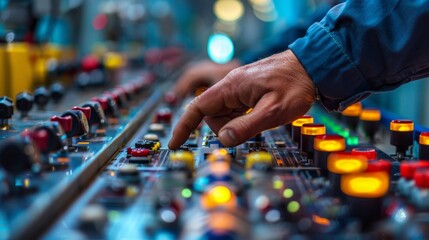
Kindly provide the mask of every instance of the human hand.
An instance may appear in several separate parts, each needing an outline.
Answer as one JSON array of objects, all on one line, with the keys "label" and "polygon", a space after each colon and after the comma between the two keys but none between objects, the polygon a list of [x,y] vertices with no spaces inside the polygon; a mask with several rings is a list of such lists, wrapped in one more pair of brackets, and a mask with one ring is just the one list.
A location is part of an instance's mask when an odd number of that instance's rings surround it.
[{"label": "human hand", "polygon": [[[169,144],[169,149],[175,149],[185,142],[191,133],[198,125],[204,119],[215,134],[217,134],[222,144],[227,147],[235,146],[244,142],[264,130],[272,128],[282,124],[289,123],[305,114],[315,100],[316,95],[315,88],[312,81],[292,51],[286,51],[236,69],[229,73],[226,77],[192,101],[174,129],[172,138]],[[250,108],[254,109],[248,114],[244,113]]]},{"label": "human hand", "polygon": [[238,60],[233,60],[225,64],[218,64],[208,60],[205,60],[194,64],[188,67],[178,80],[175,87],[174,92],[177,97],[182,98],[188,94],[194,91],[197,87],[202,86],[212,86],[223,78],[232,70],[238,67],[241,65]]}]

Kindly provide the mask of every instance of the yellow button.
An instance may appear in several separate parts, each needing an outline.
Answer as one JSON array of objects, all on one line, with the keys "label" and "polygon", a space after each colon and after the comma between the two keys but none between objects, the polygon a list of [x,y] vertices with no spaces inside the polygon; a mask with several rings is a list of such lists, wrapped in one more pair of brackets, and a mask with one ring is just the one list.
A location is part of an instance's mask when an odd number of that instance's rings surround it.
[{"label": "yellow button", "polygon": [[353,117],[357,117],[361,114],[362,110],[362,106],[361,102],[356,102],[358,103],[355,103],[346,108],[342,113],[342,115],[347,116]]},{"label": "yellow button", "polygon": [[333,173],[340,174],[344,174],[357,173],[362,172],[366,170],[368,165],[367,159],[364,156],[356,155],[346,152],[341,152],[339,153],[331,153],[328,157],[328,170]]},{"label": "yellow button", "polygon": [[321,124],[308,123],[304,124],[303,124],[301,128],[301,133],[304,135],[322,135],[326,134],[326,129],[325,125]]},{"label": "yellow button", "polygon": [[320,135],[315,137],[314,142],[314,149],[319,151],[330,152],[334,152],[341,151],[345,150],[346,146],[344,138],[338,135]]},{"label": "yellow button", "polygon": [[390,124],[390,130],[393,131],[405,132],[414,131],[414,125],[413,121],[409,120],[392,120]]},{"label": "yellow button", "polygon": [[429,145],[429,132],[422,132],[419,137],[419,143],[422,145]]},{"label": "yellow button", "polygon": [[176,152],[172,152],[170,155],[170,161],[175,162],[182,162],[186,164],[190,170],[193,170],[194,168],[194,154],[188,151],[178,151]]},{"label": "yellow button", "polygon": [[343,193],[350,196],[364,198],[376,198],[384,196],[387,192],[389,188],[389,178],[388,174],[384,171],[378,172],[369,172],[341,175],[341,189]]},{"label": "yellow button", "polygon": [[376,109],[363,109],[360,115],[360,119],[364,121],[380,121],[381,118],[381,114],[380,110]]},{"label": "yellow button", "polygon": [[312,123],[314,122],[314,118],[308,115],[305,115],[300,118],[299,118],[292,122],[292,125],[296,127],[301,127],[303,124],[308,123]]},{"label": "yellow button", "polygon": [[266,164],[271,166],[272,164],[272,156],[268,152],[264,152],[263,151],[259,152],[253,152],[248,155],[246,161],[246,169],[251,169],[255,164],[260,163]]}]

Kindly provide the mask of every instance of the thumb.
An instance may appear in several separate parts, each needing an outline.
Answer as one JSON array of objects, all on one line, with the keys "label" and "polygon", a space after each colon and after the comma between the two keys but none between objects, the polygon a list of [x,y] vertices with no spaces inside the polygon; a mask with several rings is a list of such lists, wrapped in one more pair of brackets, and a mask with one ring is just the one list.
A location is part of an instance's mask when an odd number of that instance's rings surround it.
[{"label": "thumb", "polygon": [[219,131],[218,137],[222,144],[227,147],[235,146],[240,144],[246,141],[264,130],[275,127],[282,123],[281,117],[282,113],[279,109],[277,105],[271,106],[267,103],[263,103],[262,98],[253,111],[248,114],[237,117],[233,119],[224,125]]}]

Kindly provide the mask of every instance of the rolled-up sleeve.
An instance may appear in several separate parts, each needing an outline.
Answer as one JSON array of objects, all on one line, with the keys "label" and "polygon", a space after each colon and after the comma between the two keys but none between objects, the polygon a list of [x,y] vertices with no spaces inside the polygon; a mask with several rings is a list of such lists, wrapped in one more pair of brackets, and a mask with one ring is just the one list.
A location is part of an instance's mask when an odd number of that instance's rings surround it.
[{"label": "rolled-up sleeve", "polygon": [[391,90],[409,81],[429,76],[429,0],[375,0],[359,1],[349,0],[332,8],[322,20],[310,26],[305,36],[292,43],[289,47],[299,59],[317,87],[321,102],[327,109],[341,111],[349,105],[366,97],[374,92]]}]

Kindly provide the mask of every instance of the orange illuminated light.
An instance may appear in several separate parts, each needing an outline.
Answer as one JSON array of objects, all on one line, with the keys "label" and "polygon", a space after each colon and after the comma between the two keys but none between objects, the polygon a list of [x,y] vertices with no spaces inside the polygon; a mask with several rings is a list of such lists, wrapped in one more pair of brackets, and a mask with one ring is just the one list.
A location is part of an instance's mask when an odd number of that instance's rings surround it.
[{"label": "orange illuminated light", "polygon": [[313,123],[314,121],[313,117],[312,117],[308,115],[305,115],[301,117],[292,122],[292,125],[296,127],[301,127],[303,124],[308,123]]},{"label": "orange illuminated light", "polygon": [[218,185],[211,188],[201,196],[201,203],[204,208],[206,209],[210,209],[215,208],[219,206],[234,208],[236,207],[236,199],[235,194],[226,186],[222,185]]},{"label": "orange illuminated light", "polygon": [[389,178],[388,174],[384,171],[378,172],[369,172],[349,174],[341,176],[341,189],[343,193],[350,196],[364,198],[376,198],[384,196],[387,192],[389,188]]},{"label": "orange illuminated light", "polygon": [[208,225],[210,229],[217,231],[226,231],[235,229],[235,228],[237,224],[237,220],[233,215],[225,213],[226,212],[214,212],[210,214],[209,213]]},{"label": "orange illuminated light", "polygon": [[301,132],[304,135],[322,135],[326,134],[326,129],[325,125],[321,124],[307,123],[302,125]]},{"label": "orange illuminated light", "polygon": [[393,131],[406,132],[413,131],[414,129],[414,125],[413,121],[409,120],[392,120],[390,124],[390,130]]},{"label": "orange illuminated light", "polygon": [[345,140],[344,138],[338,135],[319,135],[321,136],[316,136],[314,140],[314,149],[320,151],[329,152],[333,152],[342,151],[346,148]]},{"label": "orange illuminated light", "polygon": [[362,106],[361,102],[357,102],[357,103],[351,105],[345,109],[342,113],[342,115],[347,116],[353,117],[357,117],[361,114],[362,110]]},{"label": "orange illuminated light", "polygon": [[228,174],[230,171],[230,164],[226,162],[211,162],[210,166],[209,164],[210,170],[210,171],[213,175],[220,176]]},{"label": "orange illuminated light", "polygon": [[62,164],[69,163],[69,158],[65,157],[58,157],[57,159],[57,163],[58,162]]},{"label": "orange illuminated light", "polygon": [[360,119],[364,121],[380,121],[381,119],[381,114],[380,110],[376,109],[363,109],[360,115]]},{"label": "orange illuminated light", "polygon": [[321,217],[317,215],[312,215],[312,220],[316,223],[320,225],[329,226],[330,224],[330,220],[326,218]]},{"label": "orange illuminated light", "polygon": [[419,143],[422,145],[429,145],[429,132],[422,132],[419,137]]},{"label": "orange illuminated light", "polygon": [[328,170],[333,173],[340,174],[346,174],[364,172],[367,168],[368,164],[367,159],[363,156],[358,155],[354,155],[351,153],[342,152],[344,153],[331,153],[328,157]]},{"label": "orange illuminated light", "polygon": [[222,148],[220,149],[216,149],[209,155],[207,160],[210,162],[219,161],[231,162],[231,157],[226,149]]}]

